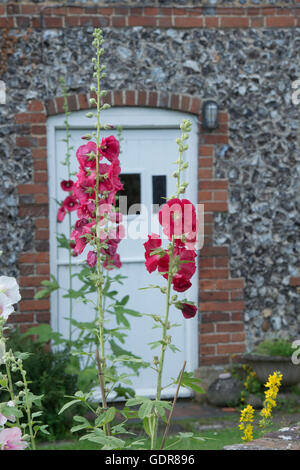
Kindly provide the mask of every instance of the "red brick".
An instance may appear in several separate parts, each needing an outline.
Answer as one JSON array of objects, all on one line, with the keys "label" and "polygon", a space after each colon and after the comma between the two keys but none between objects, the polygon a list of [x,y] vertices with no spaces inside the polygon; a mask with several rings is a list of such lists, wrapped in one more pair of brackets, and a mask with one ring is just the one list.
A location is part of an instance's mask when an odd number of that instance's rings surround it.
[{"label": "red brick", "polygon": [[243,344],[229,344],[227,345],[218,345],[217,348],[218,354],[230,354],[241,353],[245,351],[245,345]]},{"label": "red brick", "polygon": [[129,16],[128,19],[128,26],[150,26],[155,27],[156,25],[156,19],[155,17],[133,16]]},{"label": "red brick", "polygon": [[8,319],[8,323],[16,323],[29,322],[33,322],[33,313],[25,313],[27,314],[21,313],[23,314],[12,314]]},{"label": "red brick", "polygon": [[221,25],[220,23],[221,28],[245,28],[249,27],[249,19],[244,17],[222,17],[221,20]]},{"label": "red brick", "polygon": [[218,134],[210,135],[206,134],[202,134],[201,139],[202,137],[202,141],[206,144],[210,144],[212,145],[219,144],[227,144],[228,142],[228,136],[226,135]]},{"label": "red brick", "polygon": [[48,193],[48,188],[46,184],[21,184],[23,185],[18,185],[18,193],[21,194],[39,194]]},{"label": "red brick", "polygon": [[200,158],[198,162],[198,167],[201,168],[212,168],[213,166],[213,159],[210,157],[206,157],[208,158]]},{"label": "red brick", "polygon": [[50,303],[48,299],[44,299],[40,300],[24,300],[20,302],[20,309],[22,312],[25,311],[29,311],[34,310],[32,311],[41,310],[46,310],[50,308]]},{"label": "red brick", "polygon": [[48,240],[49,238],[49,231],[47,230],[36,230],[35,235],[35,239],[38,240]]},{"label": "red brick", "polygon": [[39,312],[37,313],[36,314],[36,320],[40,323],[49,323],[50,321],[50,312]]},{"label": "red brick", "polygon": [[199,283],[199,289],[203,290],[204,291],[209,291],[214,289],[215,287],[215,281],[213,280],[200,280]]},{"label": "red brick", "polygon": [[149,92],[149,106],[152,107],[156,107],[157,103],[157,94],[158,93],[150,91],[152,92]]},{"label": "red brick", "polygon": [[213,199],[216,201],[226,201],[228,197],[228,195],[227,191],[214,191],[213,195]]},{"label": "red brick", "polygon": [[223,202],[208,202],[204,204],[205,213],[206,212],[227,212],[228,210],[228,204]]},{"label": "red brick", "polygon": [[199,297],[200,297],[200,301],[219,301],[223,300],[226,301],[229,299],[229,295],[228,292],[217,292],[211,291],[213,292],[200,292]]},{"label": "red brick", "polygon": [[16,138],[16,143],[17,147],[24,147],[28,148],[33,147],[37,147],[37,144],[38,142],[36,138],[30,138],[18,136]]},{"label": "red brick", "polygon": [[42,149],[38,148],[36,149],[32,149],[32,156],[33,158],[42,159],[47,159],[47,151],[46,149]]},{"label": "red brick", "polygon": [[219,18],[217,17],[210,17],[206,16],[205,19],[205,27],[212,28],[217,28],[219,25]]},{"label": "red brick", "polygon": [[215,261],[215,267],[228,267],[228,262],[229,262],[227,257],[225,258],[223,258],[219,257],[221,258],[216,258]]},{"label": "red brick", "polygon": [[208,324],[200,324],[199,327],[199,332],[202,333],[213,333],[215,331],[214,324],[210,323],[206,323]]},{"label": "red brick", "polygon": [[134,106],[135,104],[135,91],[131,90],[127,90],[126,93],[125,97],[126,95],[125,102],[126,106]]},{"label": "red brick", "polygon": [[182,97],[181,95],[181,109],[182,111],[186,111],[189,112],[190,108],[190,106],[191,98],[188,96],[183,95]]},{"label": "red brick", "polygon": [[34,202],[37,204],[47,204],[49,203],[49,199],[48,194],[35,194],[34,197]]},{"label": "red brick", "polygon": [[217,290],[221,290],[242,289],[244,286],[244,280],[242,279],[233,279],[229,280],[217,280],[216,283],[216,288]]},{"label": "red brick", "polygon": [[202,302],[199,307],[199,310],[205,312],[211,312],[222,311],[224,312],[239,311],[243,310],[245,306],[244,302],[240,301],[236,301],[236,302]]},{"label": "red brick", "polygon": [[202,344],[212,344],[225,343],[229,343],[230,341],[230,334],[201,334],[199,338],[199,343]]},{"label": "red brick", "polygon": [[199,147],[199,151],[200,157],[203,156],[213,156],[214,154],[214,150],[213,146],[204,145],[200,145]]},{"label": "red brick", "polygon": [[157,26],[159,27],[168,28],[174,26],[173,17],[162,17],[164,18],[158,17],[157,20]]},{"label": "red brick", "polygon": [[206,346],[201,346],[200,344],[199,351],[201,355],[215,355],[216,351],[215,348],[216,350],[215,346],[210,346],[212,345]]},{"label": "red brick", "polygon": [[46,126],[44,124],[40,125],[35,124],[37,125],[31,125],[31,134],[34,135],[46,135]]},{"label": "red brick", "polygon": [[290,285],[294,287],[300,286],[300,277],[294,277],[290,278]]},{"label": "red brick", "polygon": [[25,252],[27,253],[23,253],[19,254],[19,262],[22,263],[42,263],[49,262],[49,253],[47,252],[41,252],[37,253],[31,252]]},{"label": "red brick", "polygon": [[219,322],[230,321],[230,315],[229,313],[211,312],[213,313],[203,313],[202,316],[202,323],[212,323]]},{"label": "red brick", "polygon": [[204,22],[202,17],[199,18],[195,17],[176,17],[175,20],[175,27],[182,28],[196,28],[200,27],[200,28],[204,26]]},{"label": "red brick", "polygon": [[201,251],[201,256],[227,256],[228,254],[228,248],[226,247],[214,246],[210,247],[206,246]]},{"label": "red brick", "polygon": [[39,183],[43,182],[47,182],[48,180],[48,175],[47,171],[43,171],[39,172],[35,172],[34,175],[34,182]]},{"label": "red brick", "polygon": [[32,100],[30,100],[27,105],[27,107],[28,111],[35,112],[44,111],[44,105],[42,101]]},{"label": "red brick", "polygon": [[37,171],[47,170],[47,161],[45,160],[34,160],[33,163],[34,170]]},{"label": "red brick", "polygon": [[62,28],[63,26],[63,19],[60,17],[44,17],[44,23],[46,28]]},{"label": "red brick", "polygon": [[231,323],[220,323],[216,325],[216,331],[219,332],[243,332],[244,330],[244,324],[242,323],[233,323],[229,322]]},{"label": "red brick", "polygon": [[200,279],[224,279],[228,278],[229,271],[227,270],[229,269],[204,269],[200,271],[199,275]]},{"label": "red brick", "polygon": [[216,190],[227,189],[228,187],[228,180],[209,180],[207,181],[201,181],[200,184],[200,189],[202,190],[207,189],[212,190]]},{"label": "red brick", "polygon": [[36,268],[36,274],[50,274],[50,269],[49,264],[43,264],[41,265],[37,265]]},{"label": "red brick", "polygon": [[140,106],[145,106],[147,101],[147,92],[145,91],[138,91],[137,100],[137,105]]},{"label": "red brick", "polygon": [[264,27],[265,23],[265,21],[264,17],[252,17],[254,18],[250,18],[250,25],[253,29],[254,28]]},{"label": "red brick", "polygon": [[295,25],[295,18],[292,16],[275,16],[273,17],[266,17],[266,27],[282,28],[287,27],[291,27]]},{"label": "red brick", "polygon": [[49,226],[49,219],[45,218],[39,218],[35,220],[35,226],[38,228],[48,228]]},{"label": "red brick", "polygon": [[113,16],[111,22],[112,20],[112,26],[115,27],[123,27],[127,26],[126,21],[127,18],[122,16]]},{"label": "red brick", "polygon": [[231,336],[231,341],[233,342],[237,342],[241,343],[241,342],[245,341],[246,336],[244,332],[242,333],[233,333]]},{"label": "red brick", "polygon": [[20,276],[19,281],[21,287],[40,287],[43,280],[49,280],[49,276],[30,276],[26,277],[24,276]]}]

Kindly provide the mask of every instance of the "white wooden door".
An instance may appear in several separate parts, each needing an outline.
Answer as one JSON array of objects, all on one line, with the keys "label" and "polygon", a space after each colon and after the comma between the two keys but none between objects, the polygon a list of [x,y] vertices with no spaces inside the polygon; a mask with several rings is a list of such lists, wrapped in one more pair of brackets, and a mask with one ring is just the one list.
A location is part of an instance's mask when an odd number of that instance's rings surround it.
[{"label": "white wooden door", "polygon": [[[175,193],[175,179],[170,176],[176,168],[174,163],[178,155],[176,140],[180,135],[180,123],[184,117],[192,120],[192,130],[188,150],[185,157],[189,162],[189,168],[185,173],[185,179],[190,183],[185,197],[197,204],[197,121],[193,116],[171,111],[141,108],[112,108],[104,112],[102,119],[116,128],[119,125],[123,127],[120,159],[123,178],[140,189],[140,203],[148,208],[148,213],[142,208],[139,216],[128,215],[127,220],[128,236],[120,243],[118,251],[123,265],[119,272],[127,278],[120,288],[120,296],[131,295],[128,307],[144,313],[153,314],[164,314],[164,296],[157,290],[138,290],[150,284],[161,284],[167,282],[156,273],[148,274],[144,264],[144,243],[151,232],[150,221],[158,223],[156,214],[150,214],[156,185],[166,184],[166,195]],[[61,286],[68,287],[68,265],[67,252],[57,248],[56,234],[68,231],[66,219],[61,225],[56,220],[57,205],[55,200],[62,200],[66,195],[60,188],[61,179],[67,179],[66,168],[60,164],[65,154],[65,134],[63,126],[64,116],[60,115],[48,118],[48,153],[50,208],[50,255],[51,271],[58,279]],[[172,377],[177,377],[185,359],[187,363],[187,370],[192,371],[197,367],[198,331],[196,318],[185,321],[180,311],[174,308],[170,313],[170,321],[182,325],[171,331],[174,343],[181,350],[175,354],[168,350],[166,356],[163,382],[166,386]],[[153,329],[153,320],[146,316],[139,318],[130,318],[131,327],[125,347],[145,360],[152,362],[154,354],[159,354],[159,350],[150,350],[148,343],[157,340],[161,333],[161,329]],[[74,147],[74,156],[72,160],[72,171],[77,171],[76,148],[85,142],[80,138],[87,132],[91,131],[90,120],[85,117],[84,111],[71,114],[70,119],[71,143]],[[68,336],[68,321],[64,319],[68,314],[68,301],[56,292],[51,296],[51,316],[52,328]],[[155,371],[149,370],[142,370],[139,376],[133,378],[133,385],[138,395],[154,396],[155,392],[156,376]],[[89,306],[77,303],[74,308],[74,318],[80,321],[90,321],[95,313]],[[149,223],[141,239],[131,239],[134,225],[142,220]],[[188,299],[197,302],[198,277],[196,272],[192,280],[194,286],[184,293]],[[74,269],[79,269],[78,264],[85,260],[86,252],[84,255],[73,259]],[[163,396],[168,397],[174,395],[175,387],[169,387],[163,391]],[[103,132],[101,136],[116,135],[116,130]],[[182,388],[181,396],[189,396],[190,392]],[[152,231],[157,234],[159,230],[152,226]]]}]

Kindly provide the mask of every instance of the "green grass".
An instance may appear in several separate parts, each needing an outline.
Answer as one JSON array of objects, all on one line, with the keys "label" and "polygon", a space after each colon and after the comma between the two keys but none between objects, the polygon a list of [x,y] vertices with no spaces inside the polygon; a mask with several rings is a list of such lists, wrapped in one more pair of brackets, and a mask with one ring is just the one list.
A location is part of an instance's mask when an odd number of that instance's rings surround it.
[{"label": "green grass", "polygon": [[[242,442],[241,437],[242,433],[237,426],[215,430],[209,430],[201,432],[194,432],[195,436],[203,438],[204,440],[200,442],[193,439],[189,439],[184,441],[178,442],[178,437],[174,436],[170,436],[167,440],[165,447],[171,450],[221,450],[226,445],[236,444]],[[59,443],[55,443],[47,445],[39,446],[39,450],[99,450],[99,445],[86,441],[75,440],[71,442]],[[258,438],[263,433],[257,430],[254,434],[254,438]],[[268,431],[276,429],[281,426],[272,425],[272,428],[268,428]],[[147,444],[144,448],[150,448]]]}]

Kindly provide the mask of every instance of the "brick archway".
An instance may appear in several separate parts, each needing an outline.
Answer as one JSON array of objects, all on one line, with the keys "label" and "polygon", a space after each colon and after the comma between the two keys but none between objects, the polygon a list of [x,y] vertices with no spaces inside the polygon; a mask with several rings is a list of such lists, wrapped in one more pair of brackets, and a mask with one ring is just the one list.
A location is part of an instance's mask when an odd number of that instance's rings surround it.
[{"label": "brick archway", "polygon": [[[200,253],[199,266],[200,317],[199,328],[199,341],[200,365],[213,365],[230,363],[232,354],[238,355],[245,351],[244,310],[243,291],[244,279],[231,279],[230,274],[228,246],[214,246],[214,213],[228,211],[228,180],[214,178],[214,161],[215,145],[228,143],[228,114],[224,111],[220,111],[219,116],[220,127],[215,132],[205,133],[201,126],[201,100],[190,95],[141,90],[124,90],[122,91],[109,91],[104,101],[114,107],[125,106],[135,106],[161,108],[191,113],[198,116],[199,128],[198,179],[198,201],[205,206],[205,237],[204,246]],[[50,300],[33,300],[33,296],[40,286],[41,281],[49,278],[50,273],[49,262],[49,224],[46,121],[48,116],[63,113],[64,97],[55,97],[44,101],[29,101],[27,111],[16,115],[15,122],[20,132],[16,139],[16,147],[25,147],[31,150],[33,162],[33,173],[31,183],[18,185],[20,217],[31,217],[34,221],[33,247],[32,251],[19,254],[20,281],[22,298],[18,312],[11,316],[11,322],[20,324],[23,331],[34,324],[50,321]],[[89,102],[90,94],[76,94],[68,96],[69,111],[87,110],[92,107]]]}]

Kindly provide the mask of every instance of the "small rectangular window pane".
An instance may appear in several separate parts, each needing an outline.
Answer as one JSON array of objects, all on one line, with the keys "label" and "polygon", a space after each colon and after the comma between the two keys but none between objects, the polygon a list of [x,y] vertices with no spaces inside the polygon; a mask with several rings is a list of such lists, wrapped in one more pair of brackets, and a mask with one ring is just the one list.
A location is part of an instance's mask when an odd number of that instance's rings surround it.
[{"label": "small rectangular window pane", "polygon": [[[166,201],[166,175],[154,175],[156,176],[152,176],[152,183],[153,201],[153,205],[160,205],[165,203]],[[156,210],[154,211],[157,211],[157,207]]]},{"label": "small rectangular window pane", "polygon": [[121,204],[117,200],[117,206],[120,207],[120,211],[124,214],[128,214],[131,206],[136,205],[131,212],[140,213],[141,195],[141,175],[132,173],[128,174],[120,174],[120,179],[124,187],[124,189],[118,192],[118,196],[127,196],[127,211],[121,199]]}]

